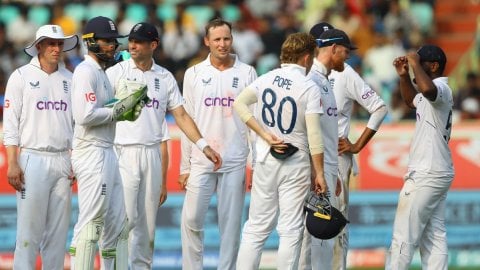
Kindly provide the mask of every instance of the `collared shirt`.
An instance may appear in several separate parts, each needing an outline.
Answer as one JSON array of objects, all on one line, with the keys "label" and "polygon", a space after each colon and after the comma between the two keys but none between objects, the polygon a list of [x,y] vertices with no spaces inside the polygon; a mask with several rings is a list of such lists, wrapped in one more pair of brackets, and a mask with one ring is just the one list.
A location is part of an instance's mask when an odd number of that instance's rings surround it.
[{"label": "collared shirt", "polygon": [[42,151],[58,152],[71,150],[73,130],[73,124],[71,103],[72,79],[72,73],[59,64],[58,71],[48,74],[41,69],[38,57],[34,56],[29,63],[15,70],[10,77],[6,87],[4,113],[4,145],[11,145]]},{"label": "collared shirt", "polygon": [[360,76],[352,67],[345,63],[345,68],[343,72],[338,72],[333,70],[329,76],[330,83],[332,84],[336,100],[338,113],[338,136],[344,138],[348,138],[350,127],[351,117],[354,105],[354,102],[356,102],[371,114],[381,107],[386,105],[380,96],[360,77]]},{"label": "collared shirt", "polygon": [[308,75],[308,77],[314,81],[319,87],[321,95],[321,105],[322,103],[324,113],[320,116],[320,124],[322,131],[322,136],[324,147],[324,171],[336,175],[338,171],[338,111],[335,96],[331,85],[327,77],[327,69],[324,64],[315,59],[314,59],[314,63]]},{"label": "collared shirt", "polygon": [[[223,162],[219,172],[231,171],[241,166],[245,166],[249,152],[248,143],[248,129],[231,107],[237,95],[257,77],[255,69],[251,66],[239,61],[236,55],[233,67],[220,71],[211,64],[210,54],[204,61],[187,69],[184,79],[183,92],[187,112],[192,116],[200,131],[211,147],[221,155]],[[181,173],[189,172],[190,165],[210,171],[214,166],[197,147],[191,147],[191,143],[182,135],[182,152]]]},{"label": "collared shirt", "polygon": [[104,105],[114,98],[114,92],[105,73],[99,64],[90,55],[85,55],[85,60],[80,63],[76,68],[73,74],[72,85],[72,106],[75,123],[74,133],[73,148],[82,148],[90,146],[107,147],[112,147],[115,133],[115,123],[112,118],[113,114],[112,108],[105,108]]},{"label": "collared shirt", "polygon": [[[248,87],[254,90],[258,100],[254,111],[256,120],[262,125],[264,129],[273,134],[287,143],[291,143],[302,151],[309,153],[307,130],[305,116],[309,114],[323,113],[320,100],[320,90],[314,81],[306,77],[305,68],[295,64],[282,64],[280,68],[275,69],[261,76],[250,85]],[[263,162],[269,153],[270,147],[263,139],[258,138],[256,142],[257,162]]]},{"label": "collared shirt", "polygon": [[166,128],[165,117],[167,110],[172,110],[184,104],[184,102],[179,90],[178,85],[173,75],[166,69],[154,63],[150,70],[143,71],[136,66],[133,59],[130,58],[115,65],[106,71],[108,77],[111,84],[117,90],[120,80],[134,81],[143,83],[147,85],[148,90],[147,94],[151,101],[145,105],[138,119],[134,121],[123,121],[117,122],[115,138],[115,144],[126,145],[138,144],[147,145],[153,145],[161,142]]},{"label": "collared shirt", "polygon": [[453,102],[452,91],[449,86],[447,77],[442,77],[432,80],[437,88],[438,92],[435,101],[431,101],[426,98],[420,93],[415,96],[413,103],[416,108],[416,115],[417,117],[414,136],[411,144],[408,170],[412,171],[427,172],[433,174],[444,175],[453,175],[454,171],[450,150],[448,146],[448,142],[451,134],[452,120],[452,110]]}]

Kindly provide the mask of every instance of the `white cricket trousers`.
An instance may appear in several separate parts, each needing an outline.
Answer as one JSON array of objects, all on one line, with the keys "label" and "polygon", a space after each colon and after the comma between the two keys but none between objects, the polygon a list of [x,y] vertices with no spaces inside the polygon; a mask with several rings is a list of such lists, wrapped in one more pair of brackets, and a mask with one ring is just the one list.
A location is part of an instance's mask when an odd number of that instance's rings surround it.
[{"label": "white cricket trousers", "polygon": [[[105,148],[93,146],[85,148],[72,150],[72,162],[74,174],[77,178],[79,211],[78,220],[74,228],[74,233],[72,241],[72,247],[76,247],[77,241],[90,241],[79,238],[80,231],[90,223],[98,224],[101,232],[101,236],[98,243],[102,254],[115,252],[120,235],[126,225],[127,218],[125,208],[124,196],[118,164],[116,155],[112,147]],[[102,265],[106,265],[108,270],[113,270],[114,258],[104,258],[102,255],[101,260]],[[128,266],[117,266],[118,270]]]},{"label": "white cricket trousers", "polygon": [[235,269],[240,238],[242,212],[244,204],[245,194],[245,178],[246,168],[242,166],[238,170],[220,173],[206,172],[192,167],[186,188],[186,192],[182,211],[181,230],[182,254],[183,270],[203,269],[204,233],[204,225],[206,215],[211,198],[216,190],[217,193],[217,203],[218,223],[220,235],[220,243],[219,260],[217,268],[224,270]]},{"label": "white cricket trousers", "polygon": [[[325,240],[319,239],[311,236],[305,226],[301,250],[300,260],[298,269],[308,270],[312,269],[314,270],[333,269],[334,249],[336,238]],[[335,196],[335,192],[337,177],[337,173],[325,173],[324,177],[325,177],[330,195],[329,200],[332,206],[338,209],[338,197]]]},{"label": "white cricket trousers", "polygon": [[63,270],[66,251],[67,234],[70,220],[71,202],[71,182],[68,178],[71,171],[70,155],[67,151],[56,153],[22,149],[19,158],[19,164],[24,172],[25,188],[23,192],[17,192],[17,230],[13,269],[35,269],[37,254],[40,250],[42,261],[42,269]]},{"label": "white cricket trousers", "polygon": [[152,269],[152,259],[154,250],[155,226],[158,209],[159,205],[160,193],[162,186],[162,162],[161,157],[160,144],[147,146],[143,145],[116,146],[116,152],[118,157],[124,192],[126,211],[131,230],[129,234],[129,265],[132,270],[145,269]]},{"label": "white cricket trousers", "polygon": [[[347,220],[349,219],[348,211],[349,207],[349,190],[350,176],[352,171],[353,161],[353,155],[344,153],[338,157],[338,177],[341,181],[342,185],[342,190],[340,194],[337,198],[338,204],[338,210],[344,215]],[[348,223],[335,239],[333,258],[333,263],[332,270],[347,270],[347,257],[349,245],[349,226]]]},{"label": "white cricket trousers", "polygon": [[258,269],[264,244],[276,225],[279,236],[279,243],[277,259],[277,269],[297,270],[304,227],[304,200],[311,184],[311,172],[309,155],[303,151],[299,151],[284,161],[277,160],[269,154],[264,163],[257,162],[255,166],[249,211],[249,217],[244,226],[237,263],[237,269],[242,270]]},{"label": "white cricket trousers", "polygon": [[387,257],[385,269],[390,270],[408,270],[416,248],[419,247],[422,266],[422,270],[444,270],[448,269],[448,252],[446,235],[445,218],[446,196],[454,175],[446,176],[440,176],[423,173],[409,172],[405,177],[405,181],[399,195],[399,199],[393,229],[393,233],[392,242]]}]

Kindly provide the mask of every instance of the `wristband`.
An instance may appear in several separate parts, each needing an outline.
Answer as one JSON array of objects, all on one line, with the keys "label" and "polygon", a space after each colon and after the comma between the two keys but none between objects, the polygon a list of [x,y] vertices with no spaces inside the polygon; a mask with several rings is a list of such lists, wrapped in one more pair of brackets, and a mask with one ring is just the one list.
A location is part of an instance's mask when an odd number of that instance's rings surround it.
[{"label": "wristband", "polygon": [[200,139],[195,143],[198,148],[203,152],[204,148],[208,146],[208,145],[207,141],[203,138]]}]

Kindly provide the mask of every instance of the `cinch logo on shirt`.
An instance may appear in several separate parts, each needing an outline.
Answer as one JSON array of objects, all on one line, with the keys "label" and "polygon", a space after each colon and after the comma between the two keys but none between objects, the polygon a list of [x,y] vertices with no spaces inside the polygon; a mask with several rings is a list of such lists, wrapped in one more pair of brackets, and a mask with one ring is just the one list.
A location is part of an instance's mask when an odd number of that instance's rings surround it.
[{"label": "cinch logo on shirt", "polygon": [[360,97],[363,99],[367,99],[375,94],[375,91],[373,90],[371,90],[367,92]]},{"label": "cinch logo on shirt", "polygon": [[91,102],[92,103],[96,101],[96,96],[94,92],[87,92],[89,93],[85,93],[85,97],[87,102]]},{"label": "cinch logo on shirt", "polygon": [[326,110],[327,114],[327,115],[332,116],[338,116],[337,109],[337,107],[330,107]]},{"label": "cinch logo on shirt", "polygon": [[234,101],[234,98],[230,97],[214,97],[210,98],[206,98],[204,101],[204,104],[208,107],[212,106],[231,107]]},{"label": "cinch logo on shirt", "polygon": [[45,100],[43,101],[38,101],[36,105],[37,109],[40,110],[53,110],[57,111],[61,110],[62,111],[66,111],[68,106],[66,102],[62,100],[58,101],[51,101]]},{"label": "cinch logo on shirt", "polygon": [[145,103],[145,107],[149,108],[158,109],[159,107],[159,100],[155,98],[154,97],[151,101],[146,104]]}]

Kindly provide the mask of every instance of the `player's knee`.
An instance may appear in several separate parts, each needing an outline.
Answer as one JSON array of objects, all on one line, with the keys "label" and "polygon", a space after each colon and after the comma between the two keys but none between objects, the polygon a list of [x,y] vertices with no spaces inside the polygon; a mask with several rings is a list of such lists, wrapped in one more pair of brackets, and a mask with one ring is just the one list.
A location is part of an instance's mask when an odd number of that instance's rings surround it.
[{"label": "player's knee", "polygon": [[182,218],[182,226],[183,226],[187,229],[194,231],[202,231],[203,229],[204,224],[203,220],[198,217],[197,215],[193,214],[185,214]]}]

